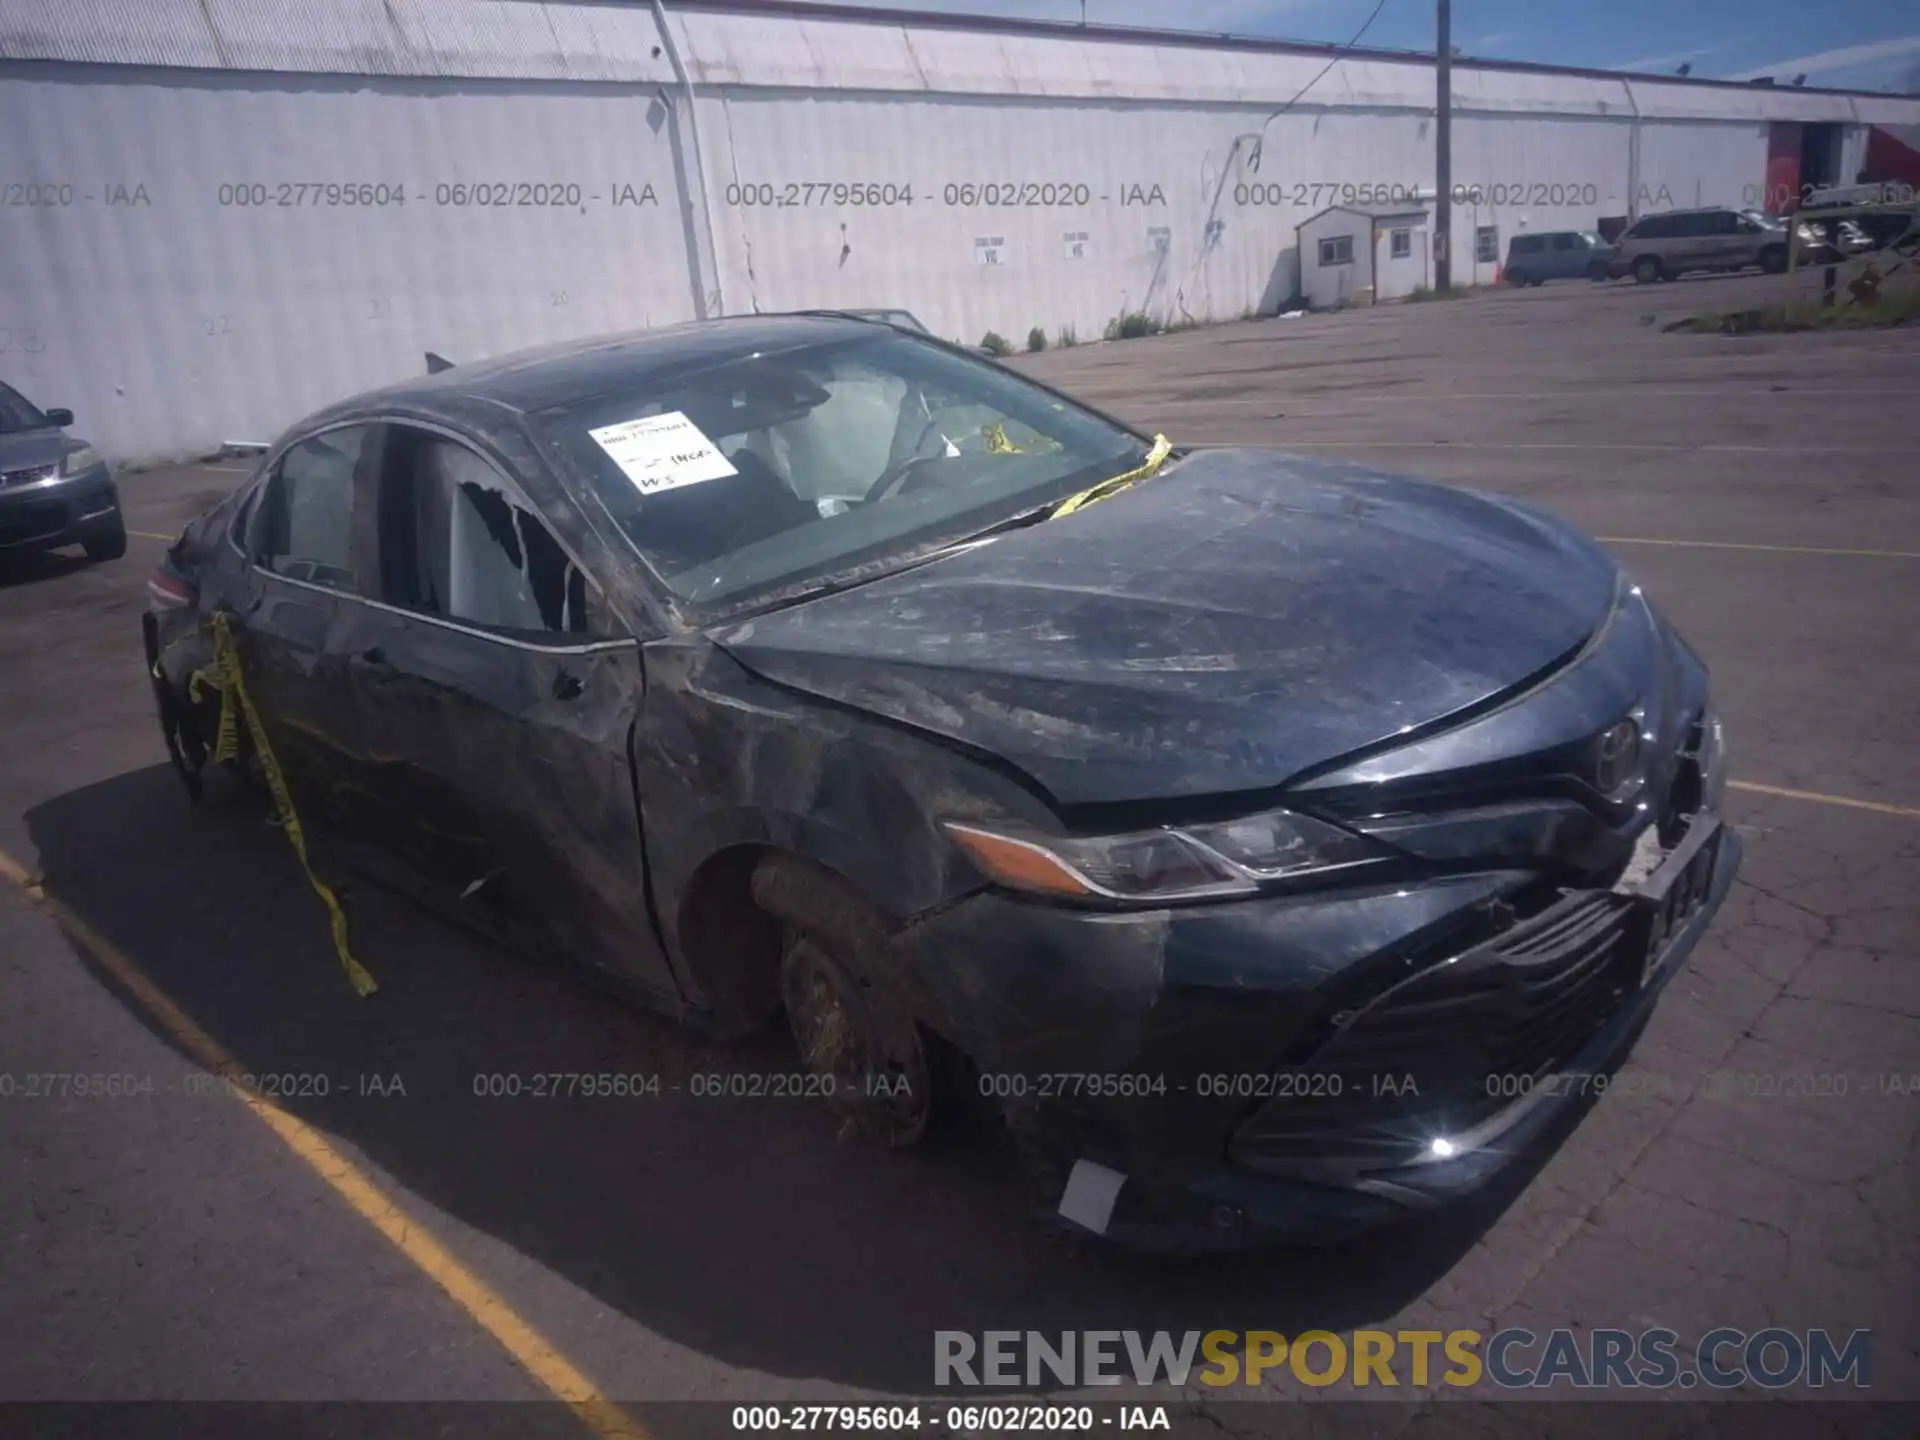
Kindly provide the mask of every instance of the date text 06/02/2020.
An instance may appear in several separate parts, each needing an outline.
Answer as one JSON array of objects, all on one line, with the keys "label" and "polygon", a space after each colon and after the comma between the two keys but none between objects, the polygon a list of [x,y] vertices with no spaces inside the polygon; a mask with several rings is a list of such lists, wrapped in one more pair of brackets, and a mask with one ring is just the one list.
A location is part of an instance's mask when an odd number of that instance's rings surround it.
[{"label": "date text 06/02/2020", "polygon": [[734,181],[722,191],[722,202],[729,207],[771,209],[820,207],[886,208],[927,204],[956,208],[1015,208],[1060,209],[1115,202],[1124,207],[1164,207],[1169,203],[1163,185],[1153,181],[1094,182],[1068,179],[991,178],[948,182],[938,186],[917,185],[911,181]]},{"label": "date text 06/02/2020", "polygon": [[1167,1410],[1163,1405],[1124,1405],[1096,1410],[1094,1406],[1008,1403],[942,1406],[915,1404],[845,1406],[796,1404],[734,1406],[730,1426],[735,1431],[817,1431],[855,1433],[916,1431],[928,1427],[962,1435],[986,1432],[1088,1432],[1100,1428],[1127,1430],[1172,1430]]}]

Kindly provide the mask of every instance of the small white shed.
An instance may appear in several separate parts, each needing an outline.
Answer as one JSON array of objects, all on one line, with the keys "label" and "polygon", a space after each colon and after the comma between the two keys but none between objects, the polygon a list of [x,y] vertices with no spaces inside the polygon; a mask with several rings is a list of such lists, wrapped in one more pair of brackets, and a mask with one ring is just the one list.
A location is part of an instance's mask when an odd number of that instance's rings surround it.
[{"label": "small white shed", "polygon": [[1430,221],[1426,210],[1403,205],[1379,208],[1336,206],[1322,210],[1297,226],[1301,294],[1312,308],[1321,309],[1341,304],[1370,305],[1382,300],[1404,298],[1431,281]]}]

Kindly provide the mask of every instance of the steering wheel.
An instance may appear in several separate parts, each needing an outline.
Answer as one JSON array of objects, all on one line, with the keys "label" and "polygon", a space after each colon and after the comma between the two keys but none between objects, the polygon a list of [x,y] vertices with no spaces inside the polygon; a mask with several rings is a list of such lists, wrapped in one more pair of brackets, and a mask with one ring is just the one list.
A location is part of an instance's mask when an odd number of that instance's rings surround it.
[{"label": "steering wheel", "polygon": [[[923,453],[930,438],[940,433],[941,423],[937,418],[928,422],[909,453],[904,459],[891,466],[874,481],[863,500],[864,504],[877,503],[892,498],[901,491],[919,466],[931,460],[945,458],[943,452]],[[950,443],[941,435],[942,445]]]}]

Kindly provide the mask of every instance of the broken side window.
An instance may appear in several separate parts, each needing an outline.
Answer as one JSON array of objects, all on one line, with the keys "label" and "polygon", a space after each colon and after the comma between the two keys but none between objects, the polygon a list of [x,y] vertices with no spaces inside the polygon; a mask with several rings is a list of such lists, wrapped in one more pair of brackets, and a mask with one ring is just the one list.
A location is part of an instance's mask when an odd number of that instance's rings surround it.
[{"label": "broken side window", "polygon": [[514,499],[492,464],[462,445],[432,435],[397,433],[390,451],[382,499],[383,590],[390,601],[421,612],[491,629],[600,638],[616,633],[605,620],[600,594],[566,555],[542,519]]}]

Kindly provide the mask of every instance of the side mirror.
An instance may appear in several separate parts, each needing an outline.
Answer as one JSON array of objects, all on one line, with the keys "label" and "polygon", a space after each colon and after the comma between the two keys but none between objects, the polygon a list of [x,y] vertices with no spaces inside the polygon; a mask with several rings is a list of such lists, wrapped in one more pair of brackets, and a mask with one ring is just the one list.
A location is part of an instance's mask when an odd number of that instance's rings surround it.
[{"label": "side mirror", "polygon": [[70,409],[60,408],[54,408],[44,412],[51,425],[63,428],[74,424],[74,415]]}]

